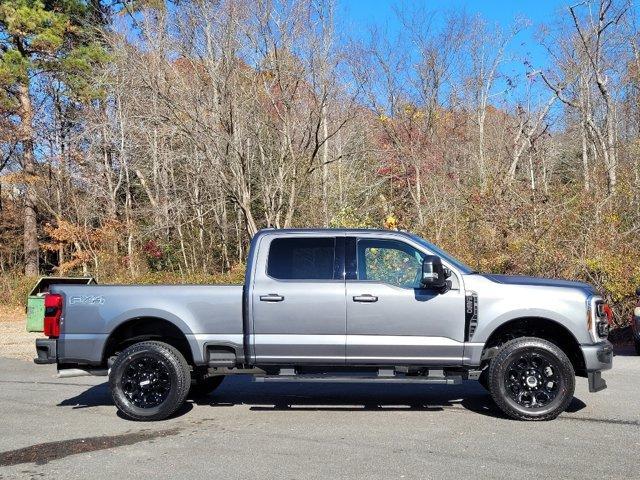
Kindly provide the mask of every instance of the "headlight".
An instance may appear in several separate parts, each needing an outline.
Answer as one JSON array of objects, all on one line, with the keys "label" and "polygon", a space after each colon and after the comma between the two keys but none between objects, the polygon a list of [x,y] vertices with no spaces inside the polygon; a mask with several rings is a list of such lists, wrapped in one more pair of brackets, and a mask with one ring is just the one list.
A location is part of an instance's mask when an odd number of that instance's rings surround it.
[{"label": "headlight", "polygon": [[602,338],[606,338],[607,337],[609,333],[610,327],[608,323],[601,322],[597,322],[597,330],[598,336]]},{"label": "headlight", "polygon": [[607,337],[610,331],[610,328],[613,322],[613,313],[609,305],[604,302],[601,298],[598,297],[590,299],[589,303],[587,323],[590,334],[594,342]]}]

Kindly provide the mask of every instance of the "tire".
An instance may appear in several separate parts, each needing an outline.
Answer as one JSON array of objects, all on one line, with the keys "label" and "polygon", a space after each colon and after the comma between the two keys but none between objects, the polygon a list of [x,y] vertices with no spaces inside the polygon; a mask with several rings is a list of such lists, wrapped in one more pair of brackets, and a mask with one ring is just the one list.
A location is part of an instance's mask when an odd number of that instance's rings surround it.
[{"label": "tire", "polygon": [[640,339],[634,338],[634,342],[636,354],[639,355],[640,355]]},{"label": "tire", "polygon": [[572,400],[575,388],[575,372],[567,355],[556,345],[546,340],[534,337],[520,337],[505,343],[492,360],[489,367],[489,387],[491,395],[496,404],[505,414],[513,419],[531,421],[542,421],[554,419],[568,407]]},{"label": "tire", "polygon": [[223,381],[225,377],[223,376],[216,376],[204,377],[201,375],[197,375],[192,379],[190,392],[190,396],[195,397],[203,397],[208,395],[218,388]]},{"label": "tire", "polygon": [[141,421],[163,420],[172,415],[184,402],[191,386],[191,376],[190,369],[183,355],[173,346],[157,341],[144,341],[130,346],[118,355],[110,370],[109,385],[114,403],[120,411],[129,419]]}]

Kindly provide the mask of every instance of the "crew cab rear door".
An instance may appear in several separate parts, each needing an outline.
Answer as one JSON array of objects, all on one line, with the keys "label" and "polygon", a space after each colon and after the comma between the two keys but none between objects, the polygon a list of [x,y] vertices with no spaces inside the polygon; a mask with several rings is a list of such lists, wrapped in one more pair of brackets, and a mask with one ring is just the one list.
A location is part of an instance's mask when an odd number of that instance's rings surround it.
[{"label": "crew cab rear door", "polygon": [[253,361],[257,364],[279,364],[283,365],[304,364],[343,365],[345,361],[346,323],[346,312],[344,266],[344,235],[300,232],[295,233],[267,235],[260,242],[251,292],[252,312],[252,333],[249,339],[253,352]]},{"label": "crew cab rear door", "polygon": [[346,237],[346,248],[347,350],[347,365],[459,365],[462,361],[464,345],[465,315],[465,298],[460,279],[455,271],[450,279],[453,287],[444,293],[424,289],[421,285],[422,260],[427,253],[418,245],[403,237],[364,234],[358,238]]}]

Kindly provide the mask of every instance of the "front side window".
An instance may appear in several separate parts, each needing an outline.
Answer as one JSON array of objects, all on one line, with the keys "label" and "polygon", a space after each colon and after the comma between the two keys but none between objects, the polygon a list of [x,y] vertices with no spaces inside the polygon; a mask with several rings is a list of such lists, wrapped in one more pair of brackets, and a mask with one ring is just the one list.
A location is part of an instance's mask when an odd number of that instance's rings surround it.
[{"label": "front side window", "polygon": [[270,245],[267,269],[267,274],[273,278],[285,280],[333,280],[335,249],[335,238],[329,237],[307,238],[275,238]]},{"label": "front side window", "polygon": [[357,243],[358,275],[358,280],[377,281],[404,288],[421,288],[423,254],[408,244],[393,240],[379,240],[359,239]]}]

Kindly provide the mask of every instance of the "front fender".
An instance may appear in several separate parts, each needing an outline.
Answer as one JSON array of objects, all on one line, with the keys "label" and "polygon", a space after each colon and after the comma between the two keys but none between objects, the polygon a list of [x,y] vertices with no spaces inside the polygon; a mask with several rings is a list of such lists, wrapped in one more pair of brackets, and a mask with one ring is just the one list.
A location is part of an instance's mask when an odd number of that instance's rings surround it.
[{"label": "front fender", "polygon": [[[591,342],[586,327],[586,319],[582,319],[582,324],[576,326],[576,319],[548,309],[540,308],[522,308],[520,309],[512,309],[484,322],[480,322],[470,342],[477,343],[485,343],[493,333],[497,329],[508,322],[524,318],[542,318],[553,321],[566,328],[576,339],[580,344]],[[584,330],[584,335],[579,334]]]}]

